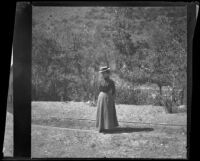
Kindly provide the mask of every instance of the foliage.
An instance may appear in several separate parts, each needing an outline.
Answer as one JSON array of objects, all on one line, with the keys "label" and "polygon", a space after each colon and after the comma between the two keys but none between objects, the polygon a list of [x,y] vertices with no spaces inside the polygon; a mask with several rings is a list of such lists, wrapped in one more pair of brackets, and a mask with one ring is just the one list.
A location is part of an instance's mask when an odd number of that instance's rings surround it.
[{"label": "foliage", "polygon": [[135,104],[137,103],[136,96],[136,92],[135,94],[134,90],[129,89],[125,89],[121,87],[122,88],[117,88],[116,99],[116,103],[121,104]]},{"label": "foliage", "polygon": [[[98,95],[98,70],[100,65],[109,65],[115,74],[119,76],[118,80],[124,80],[129,82],[134,86],[150,83],[157,84],[160,89],[164,86],[171,86],[175,92],[178,89],[186,90],[186,76],[187,62],[186,51],[187,47],[186,42],[186,8],[182,7],[74,7],[70,8],[38,7],[33,7],[33,21],[32,76],[32,92],[33,100],[72,100],[79,101],[96,100]],[[139,104],[151,103],[153,101],[147,99],[144,93],[138,92],[118,84],[117,87],[117,96],[116,100],[118,103]],[[161,89],[160,96],[162,95]]]}]

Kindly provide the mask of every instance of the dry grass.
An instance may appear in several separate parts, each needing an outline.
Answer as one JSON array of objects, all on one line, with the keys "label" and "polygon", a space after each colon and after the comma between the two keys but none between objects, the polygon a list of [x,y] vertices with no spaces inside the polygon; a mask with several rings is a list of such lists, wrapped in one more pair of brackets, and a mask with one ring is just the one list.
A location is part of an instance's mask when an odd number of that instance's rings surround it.
[{"label": "dry grass", "polygon": [[[97,158],[101,157],[128,158],[186,158],[186,126],[180,127],[173,127],[153,126],[121,123],[120,126],[125,127],[131,127],[135,129],[131,132],[128,132],[105,134],[98,133],[95,128],[95,122],[71,119],[66,119],[69,118],[88,119],[95,120],[96,114],[96,107],[92,107],[85,103],[81,102],[32,102],[32,123],[35,124],[32,128],[32,157],[72,157],[85,158],[90,157]],[[186,113],[167,114],[163,107],[155,106],[145,106],[123,105],[116,105],[117,114],[120,121],[132,121],[156,123],[166,123],[171,124],[186,125]],[[75,130],[67,129],[66,128],[81,129],[83,130]],[[37,126],[42,125],[44,126]]]},{"label": "dry grass", "polygon": [[[32,158],[55,157],[59,157],[86,158],[90,157],[97,158],[107,157],[108,158],[112,157],[117,158],[186,158],[186,114],[187,113],[167,114],[163,107],[155,106],[116,105],[116,108],[119,121],[133,121],[159,123],[180,124],[185,126],[180,127],[160,126],[154,126],[135,124],[120,123],[120,127],[129,127],[135,129],[131,131],[128,131],[105,134],[98,133],[94,126],[96,122],[86,121],[81,121],[66,119],[69,118],[78,118],[95,120],[96,114],[96,107],[92,107],[82,102],[70,102],[66,103],[62,102],[32,102]],[[12,115],[8,114],[7,121],[5,141],[5,156],[12,156],[12,119]]]},{"label": "dry grass", "polygon": [[186,153],[185,146],[186,144],[185,139],[185,135],[169,134],[160,131],[144,132],[146,131],[141,132],[129,133],[102,134],[95,131],[84,131],[56,128],[46,126],[42,127],[33,124],[32,131],[32,157],[61,157],[86,158],[91,157],[95,158],[110,157],[119,158],[123,157],[127,158],[186,158]]},{"label": "dry grass", "polygon": [[[90,119],[95,120],[96,118],[96,107],[92,107],[87,104],[83,102],[67,102],[69,103],[61,102],[33,102],[32,105],[32,116],[33,120],[36,120],[41,118],[43,119],[58,118],[63,119],[67,118]],[[178,113],[170,114],[166,113],[164,107],[158,106],[144,105],[146,106],[136,105],[116,105],[116,109],[119,122],[120,121],[137,121],[141,122],[160,123],[166,123],[171,124],[186,125],[186,113]]]}]

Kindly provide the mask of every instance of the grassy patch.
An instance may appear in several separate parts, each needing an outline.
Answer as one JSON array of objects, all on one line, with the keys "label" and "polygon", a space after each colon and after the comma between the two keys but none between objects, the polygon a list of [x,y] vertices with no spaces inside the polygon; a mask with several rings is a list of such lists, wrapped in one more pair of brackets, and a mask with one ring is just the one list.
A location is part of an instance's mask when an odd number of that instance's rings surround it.
[{"label": "grassy patch", "polygon": [[[95,120],[96,114],[96,107],[92,107],[85,103],[81,102],[70,102],[66,103],[62,102],[32,102],[32,157],[61,157],[86,158],[90,157],[97,158],[107,157],[108,158],[112,157],[122,158],[126,157],[131,158],[186,158],[186,126],[181,127],[153,126],[137,124],[129,124],[120,122],[121,127],[132,129],[133,130],[102,134],[96,131],[94,121],[80,120],[76,120],[76,118],[81,119],[88,119]],[[122,105],[118,105],[116,106],[118,118],[121,121],[133,121],[157,123],[186,124],[186,114],[167,114],[163,107],[155,106],[144,106]]]},{"label": "grassy patch", "polygon": [[[133,121],[159,123],[181,124],[185,124],[185,126],[178,127],[162,126],[153,126],[138,124],[129,124],[120,122],[120,126],[129,129],[107,134],[98,133],[95,128],[95,121],[90,121],[76,120],[76,118],[89,119],[95,119],[96,113],[96,107],[92,107],[82,102],[71,102],[67,103],[59,102],[32,102],[32,158],[53,157],[62,157],[85,158],[93,157],[94,158],[110,157],[127,158],[186,158],[186,135],[187,131],[186,126],[186,113],[167,114],[163,108],[158,106],[143,106],[117,105],[116,107],[119,121]],[[6,123],[6,129],[4,145],[4,156],[13,156],[13,116],[8,113]]]}]

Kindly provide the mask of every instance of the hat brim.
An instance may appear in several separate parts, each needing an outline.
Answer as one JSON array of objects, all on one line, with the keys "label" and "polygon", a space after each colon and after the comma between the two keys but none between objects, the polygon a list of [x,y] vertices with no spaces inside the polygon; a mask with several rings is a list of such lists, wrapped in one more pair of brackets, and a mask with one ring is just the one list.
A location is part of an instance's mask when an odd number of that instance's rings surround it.
[{"label": "hat brim", "polygon": [[108,68],[104,70],[100,70],[99,73],[104,73],[102,72],[110,71],[110,68]]}]

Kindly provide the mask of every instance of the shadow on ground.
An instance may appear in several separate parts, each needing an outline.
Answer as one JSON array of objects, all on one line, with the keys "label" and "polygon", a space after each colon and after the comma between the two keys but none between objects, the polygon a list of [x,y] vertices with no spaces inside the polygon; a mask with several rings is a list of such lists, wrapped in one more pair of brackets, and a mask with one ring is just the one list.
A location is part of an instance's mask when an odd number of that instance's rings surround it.
[{"label": "shadow on ground", "polygon": [[103,133],[111,134],[112,133],[126,133],[141,132],[147,132],[155,130],[152,128],[144,128],[134,127],[136,128],[132,127],[119,127],[111,130],[104,130]]}]

